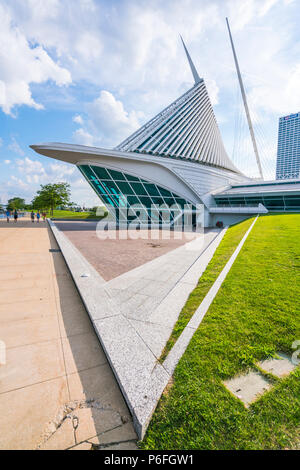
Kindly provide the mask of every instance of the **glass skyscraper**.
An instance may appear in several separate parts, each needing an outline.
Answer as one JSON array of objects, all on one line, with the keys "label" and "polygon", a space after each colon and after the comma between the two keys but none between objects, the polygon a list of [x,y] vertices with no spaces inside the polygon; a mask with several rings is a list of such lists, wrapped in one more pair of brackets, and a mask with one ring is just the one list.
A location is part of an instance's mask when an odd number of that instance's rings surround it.
[{"label": "glass skyscraper", "polygon": [[298,178],[300,175],[300,112],[279,118],[278,144],[277,156],[276,179],[281,179]]}]

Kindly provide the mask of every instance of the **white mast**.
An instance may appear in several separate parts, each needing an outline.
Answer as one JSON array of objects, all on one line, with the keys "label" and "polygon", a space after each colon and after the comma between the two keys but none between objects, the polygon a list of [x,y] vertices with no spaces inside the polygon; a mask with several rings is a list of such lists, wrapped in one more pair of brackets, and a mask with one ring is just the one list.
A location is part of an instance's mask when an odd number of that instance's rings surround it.
[{"label": "white mast", "polygon": [[201,80],[192,60],[188,51],[183,40],[182,36],[180,35],[181,40],[186,54],[187,56],[188,61],[194,78],[195,84],[199,83]]},{"label": "white mast", "polygon": [[243,101],[247,119],[252,142],[255,155],[257,164],[259,171],[261,179],[264,179],[263,176],[262,168],[256,141],[252,123],[248,106],[247,102],[246,95],[242,79],[236,54],[231,33],[229,25],[228,18],[226,18],[227,26],[233,53],[236,69],[239,82]]}]

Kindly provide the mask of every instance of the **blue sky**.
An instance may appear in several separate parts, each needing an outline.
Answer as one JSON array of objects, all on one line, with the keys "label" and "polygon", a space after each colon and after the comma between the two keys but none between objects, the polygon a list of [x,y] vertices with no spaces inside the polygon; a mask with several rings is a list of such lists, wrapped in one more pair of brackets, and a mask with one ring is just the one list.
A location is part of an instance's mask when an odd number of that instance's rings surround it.
[{"label": "blue sky", "polygon": [[22,196],[29,202],[41,184],[56,181],[67,181],[71,184],[73,201],[80,204],[97,205],[98,199],[74,167],[36,154],[29,148],[29,144],[56,141],[108,147],[116,145],[163,108],[193,85],[193,81],[179,37],[179,32],[183,36],[200,76],[205,79],[225,144],[228,153],[242,170],[254,177],[257,173],[241,102],[225,21],[225,16],[229,17],[256,131],[266,178],[274,177],[278,116],[300,111],[300,43],[299,38],[300,0],[57,0],[0,0],[0,203],[14,196]]}]

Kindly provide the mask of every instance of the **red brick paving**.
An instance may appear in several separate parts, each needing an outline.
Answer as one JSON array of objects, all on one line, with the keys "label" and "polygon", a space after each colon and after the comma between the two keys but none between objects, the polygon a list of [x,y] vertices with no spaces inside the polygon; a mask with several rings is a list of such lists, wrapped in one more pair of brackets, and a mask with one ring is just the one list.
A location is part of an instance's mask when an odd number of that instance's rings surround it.
[{"label": "red brick paving", "polygon": [[[184,238],[184,234],[176,233],[183,238],[179,239],[174,238],[174,232],[168,232],[156,229],[155,233],[160,239],[150,239],[150,231],[144,230],[137,232],[130,231],[128,235],[132,236],[139,234],[139,239],[122,239],[126,234],[127,230],[114,231],[110,231],[110,235],[116,235],[116,239],[98,239],[96,232],[96,222],[90,222],[75,221],[62,222],[56,221],[55,223],[59,229],[63,231],[70,240],[80,251],[105,280],[108,281],[124,273],[158,257],[186,243],[189,239]],[[164,239],[162,238],[170,235],[170,239]],[[109,234],[102,231],[101,233]]]}]

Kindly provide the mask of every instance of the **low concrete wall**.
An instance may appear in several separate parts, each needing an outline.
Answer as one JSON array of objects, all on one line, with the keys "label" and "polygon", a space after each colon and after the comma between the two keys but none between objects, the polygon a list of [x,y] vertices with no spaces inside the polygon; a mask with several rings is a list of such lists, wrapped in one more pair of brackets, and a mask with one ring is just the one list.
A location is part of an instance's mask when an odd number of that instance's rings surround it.
[{"label": "low concrete wall", "polygon": [[212,227],[216,227],[216,223],[219,221],[222,221],[224,226],[229,226],[240,222],[251,217],[255,216],[257,214],[211,214],[210,217],[210,226]]}]

